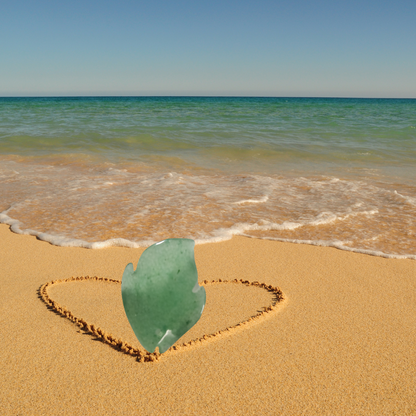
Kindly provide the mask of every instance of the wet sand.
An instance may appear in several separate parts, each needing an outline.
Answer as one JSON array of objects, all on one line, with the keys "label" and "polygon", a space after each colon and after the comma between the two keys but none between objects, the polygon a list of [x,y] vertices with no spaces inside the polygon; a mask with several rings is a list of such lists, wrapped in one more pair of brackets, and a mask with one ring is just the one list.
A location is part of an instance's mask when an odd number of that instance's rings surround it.
[{"label": "wet sand", "polygon": [[[186,343],[196,337],[222,332],[216,336],[164,354],[156,362],[139,362],[132,356],[114,348],[48,308],[39,295],[40,286],[50,281],[88,275],[120,280],[127,262],[136,265],[143,249],[112,248],[97,250],[57,247],[32,237],[13,234],[6,225],[0,225],[0,335],[3,343],[0,352],[0,408],[3,415],[45,415],[106,414],[117,415],[204,414],[245,415],[249,414],[318,415],[416,415],[416,260],[387,259],[329,248],[236,237],[229,241],[195,246],[195,255],[200,281],[237,280],[257,281],[282,289],[284,300],[256,320],[240,325],[269,306],[272,299],[270,294],[259,287],[228,283],[207,285],[207,307],[199,323],[180,341]],[[78,281],[54,285],[49,290],[49,295],[77,316],[140,348],[123,315],[119,284],[99,281]]]}]

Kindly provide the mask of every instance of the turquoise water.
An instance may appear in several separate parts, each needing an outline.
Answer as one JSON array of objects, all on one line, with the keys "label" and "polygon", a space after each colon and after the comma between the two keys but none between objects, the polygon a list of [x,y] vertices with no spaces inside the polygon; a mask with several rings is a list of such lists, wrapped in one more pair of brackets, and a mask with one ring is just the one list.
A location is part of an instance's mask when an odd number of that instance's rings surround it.
[{"label": "turquoise water", "polygon": [[10,224],[15,232],[30,233],[54,244],[90,247],[147,245],[167,237],[191,237],[199,243],[224,240],[236,234],[331,246],[378,255],[416,258],[415,236],[416,184],[416,100],[300,98],[110,97],[84,98],[0,98],[0,221]]}]

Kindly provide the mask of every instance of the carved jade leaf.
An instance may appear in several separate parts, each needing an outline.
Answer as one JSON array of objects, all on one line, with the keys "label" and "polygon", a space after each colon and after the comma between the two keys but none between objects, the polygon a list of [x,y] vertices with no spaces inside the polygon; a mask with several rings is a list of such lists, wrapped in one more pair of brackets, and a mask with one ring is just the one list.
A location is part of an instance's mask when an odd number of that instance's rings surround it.
[{"label": "carved jade leaf", "polygon": [[199,286],[196,266],[194,258],[194,240],[173,238],[164,240],[149,247],[142,254],[135,271],[131,263],[126,266],[122,279],[122,298],[126,314],[136,336],[143,347],[150,352],[154,352],[155,348],[159,347],[159,353],[165,352],[199,320],[205,305],[206,297],[205,289]]}]

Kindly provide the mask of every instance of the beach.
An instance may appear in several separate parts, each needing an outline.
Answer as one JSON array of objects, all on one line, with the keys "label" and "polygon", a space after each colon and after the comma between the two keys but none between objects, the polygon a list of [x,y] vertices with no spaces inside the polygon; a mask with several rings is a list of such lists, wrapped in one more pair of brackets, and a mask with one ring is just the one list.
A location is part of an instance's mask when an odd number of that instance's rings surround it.
[{"label": "beach", "polygon": [[[145,414],[175,414],[390,415],[416,414],[416,349],[416,261],[409,259],[390,259],[345,251],[334,248],[272,241],[237,236],[228,241],[196,245],[195,253],[199,282],[237,279],[260,282],[281,288],[284,298],[267,316],[210,339],[163,355],[155,362],[141,362],[82,331],[72,322],[49,309],[39,296],[39,288],[47,282],[79,276],[92,276],[120,280],[125,267],[130,262],[136,265],[144,248],[111,247],[99,250],[55,246],[31,236],[12,233],[4,223],[0,228],[1,299],[0,406],[4,415]],[[91,323],[95,319],[118,337],[129,336],[122,315],[120,286],[99,281],[91,282],[88,290],[77,289],[83,282],[61,283],[48,292]],[[215,332],[247,320],[268,302],[267,294],[257,294],[258,289],[229,283],[212,292],[207,285],[207,309],[194,328],[199,334]],[[101,305],[103,312],[97,315],[97,299],[88,300],[97,292],[105,292],[109,307]],[[224,313],[224,301],[233,303],[232,314]],[[250,303],[244,300],[245,289],[255,294]]]},{"label": "beach", "polygon": [[[416,415],[416,298],[416,182],[416,100],[384,99],[209,97],[50,97],[46,98],[0,98],[0,334],[3,345],[0,354],[0,414],[8,415],[140,414],[309,415]],[[193,238],[199,284],[205,287],[207,301],[199,322],[162,355],[145,351],[136,338],[125,315],[121,294],[121,281],[126,264],[136,265],[146,247],[168,238]]]},{"label": "beach", "polygon": [[154,415],[285,416],[416,416],[416,89],[415,76],[416,2],[254,2],[193,2],[143,1],[93,2],[10,2],[0,9],[1,56],[0,90],[0,416]]}]

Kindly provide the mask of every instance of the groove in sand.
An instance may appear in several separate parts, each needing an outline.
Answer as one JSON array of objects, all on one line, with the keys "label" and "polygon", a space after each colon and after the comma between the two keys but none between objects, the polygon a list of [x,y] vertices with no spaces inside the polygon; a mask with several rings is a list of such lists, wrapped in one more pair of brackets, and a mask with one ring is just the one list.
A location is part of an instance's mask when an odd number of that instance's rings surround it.
[{"label": "groove in sand", "polygon": [[[40,297],[45,303],[50,308],[60,315],[68,319],[77,325],[83,332],[94,336],[115,349],[136,358],[138,362],[157,362],[161,357],[157,347],[154,353],[139,350],[121,339],[116,337],[93,324],[89,323],[84,319],[76,316],[69,310],[51,298],[47,290],[54,285],[77,281],[92,280],[109,283],[121,284],[120,280],[106,278],[85,276],[67,278],[46,283],[40,287],[39,292]],[[217,281],[204,280],[202,286],[225,283],[243,284],[247,286],[257,286],[273,294],[274,296],[272,303],[256,315],[246,320],[211,334],[206,334],[201,337],[179,345],[172,346],[169,350],[164,353],[164,357],[201,344],[212,339],[230,334],[234,331],[257,322],[272,312],[276,310],[277,305],[282,303],[284,300],[283,292],[277,287],[256,281],[240,280],[235,279],[230,281],[220,279]]]}]

